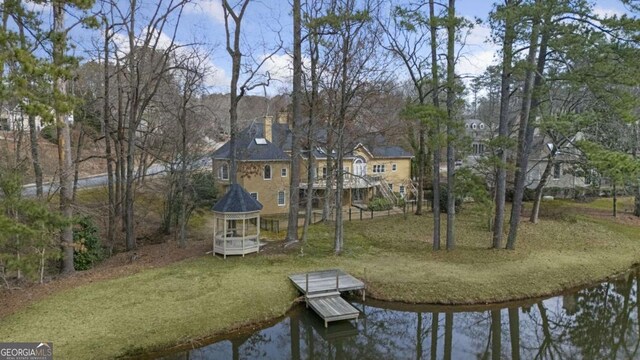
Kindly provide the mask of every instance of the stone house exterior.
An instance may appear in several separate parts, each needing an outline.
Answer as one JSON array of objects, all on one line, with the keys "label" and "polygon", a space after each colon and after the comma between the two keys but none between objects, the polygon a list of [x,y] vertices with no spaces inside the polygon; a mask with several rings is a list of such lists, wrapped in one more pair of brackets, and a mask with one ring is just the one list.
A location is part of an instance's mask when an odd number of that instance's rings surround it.
[{"label": "stone house exterior", "polygon": [[[240,132],[237,139],[238,183],[263,205],[262,214],[275,214],[288,212],[291,171],[291,134],[286,114],[280,114],[275,122],[271,116],[265,117],[262,122],[254,122]],[[414,191],[410,173],[412,155],[400,147],[387,145],[383,142],[374,146],[366,146],[359,142],[345,154],[342,166],[345,172],[343,187],[343,205],[356,204],[365,204],[375,195],[405,197]],[[300,178],[300,197],[302,202],[310,192],[314,197],[314,205],[320,207],[326,190],[328,156],[323,146],[318,146],[309,153],[297,154],[301,157]],[[213,169],[218,184],[224,193],[229,185],[229,142],[213,153]],[[307,183],[309,156],[313,156],[315,181],[311,186]]]}]

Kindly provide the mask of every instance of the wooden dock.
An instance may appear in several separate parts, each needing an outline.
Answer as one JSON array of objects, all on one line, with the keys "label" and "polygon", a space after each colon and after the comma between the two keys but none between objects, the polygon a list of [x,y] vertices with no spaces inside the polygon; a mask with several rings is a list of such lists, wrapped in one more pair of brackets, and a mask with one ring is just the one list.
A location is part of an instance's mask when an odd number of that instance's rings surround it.
[{"label": "wooden dock", "polygon": [[345,291],[362,291],[363,302],[365,298],[365,286],[363,282],[339,269],[334,269],[300,274],[296,274],[289,276],[290,279],[299,291],[303,293],[307,306],[312,308],[325,322],[325,327],[327,327],[329,322],[343,320],[358,319],[359,311],[341,297],[340,292]]}]

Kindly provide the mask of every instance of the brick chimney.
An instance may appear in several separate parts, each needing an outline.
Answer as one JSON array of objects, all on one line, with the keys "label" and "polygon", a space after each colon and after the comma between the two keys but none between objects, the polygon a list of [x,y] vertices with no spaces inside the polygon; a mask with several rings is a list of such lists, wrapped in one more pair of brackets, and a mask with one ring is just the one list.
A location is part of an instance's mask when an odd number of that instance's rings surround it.
[{"label": "brick chimney", "polygon": [[288,112],[284,111],[280,111],[277,116],[277,122],[280,124],[287,124],[288,122]]},{"label": "brick chimney", "polygon": [[264,129],[263,133],[264,137],[267,141],[272,142],[272,132],[273,116],[265,116],[264,119]]}]

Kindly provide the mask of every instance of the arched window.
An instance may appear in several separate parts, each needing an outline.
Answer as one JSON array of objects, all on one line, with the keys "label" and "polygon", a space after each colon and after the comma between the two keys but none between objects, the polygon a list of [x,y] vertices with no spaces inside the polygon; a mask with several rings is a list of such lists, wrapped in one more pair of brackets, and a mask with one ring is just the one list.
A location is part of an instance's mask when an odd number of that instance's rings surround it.
[{"label": "arched window", "polygon": [[482,122],[479,126],[480,129],[484,129],[485,127],[485,126]]},{"label": "arched window", "polygon": [[264,173],[263,173],[265,181],[266,179],[270,179],[272,178],[271,169],[271,165],[268,165],[268,164],[264,166]]},{"label": "arched window", "polygon": [[475,123],[472,124],[472,129],[476,129],[477,128],[477,124]]},{"label": "arched window", "polygon": [[229,169],[228,164],[224,163],[223,163],[220,168],[219,171],[219,178],[223,180],[228,180],[229,178]]}]

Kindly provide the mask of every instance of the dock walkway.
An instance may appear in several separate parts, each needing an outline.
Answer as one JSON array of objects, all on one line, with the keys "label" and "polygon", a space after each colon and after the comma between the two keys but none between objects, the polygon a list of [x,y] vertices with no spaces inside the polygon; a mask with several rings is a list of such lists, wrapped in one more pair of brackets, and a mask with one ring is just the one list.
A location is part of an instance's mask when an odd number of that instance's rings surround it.
[{"label": "dock walkway", "polygon": [[359,311],[341,297],[340,292],[347,291],[361,291],[364,302],[365,294],[365,286],[363,282],[339,269],[333,269],[300,274],[289,275],[289,278],[300,292],[304,295],[307,306],[312,308],[325,322],[325,327],[327,327],[329,322],[341,320],[357,319],[359,315]]}]

